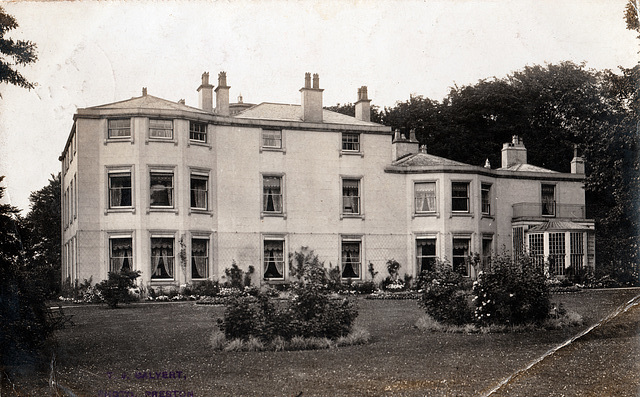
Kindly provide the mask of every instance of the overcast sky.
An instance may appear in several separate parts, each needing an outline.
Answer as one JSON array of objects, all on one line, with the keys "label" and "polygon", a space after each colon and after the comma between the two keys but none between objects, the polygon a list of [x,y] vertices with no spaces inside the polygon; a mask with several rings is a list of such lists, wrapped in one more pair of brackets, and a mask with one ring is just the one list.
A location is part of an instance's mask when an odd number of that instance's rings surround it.
[{"label": "overcast sky", "polygon": [[626,30],[623,15],[626,0],[565,0],[333,1],[262,1],[64,2],[0,2],[1,6],[18,20],[20,27],[8,35],[15,39],[28,39],[38,44],[38,63],[22,68],[23,74],[38,85],[31,91],[0,84],[0,175],[4,175],[11,203],[28,211],[28,194],[45,186],[51,174],[61,170],[58,158],[64,147],[77,109],[140,96],[142,87],[147,87],[149,94],[175,101],[185,99],[188,105],[197,106],[197,90],[202,72],[209,71],[215,84],[218,71],[226,71],[232,102],[241,93],[246,103],[273,102],[299,104],[305,72],[319,73],[325,106],[356,101],[357,86],[367,85],[372,104],[389,107],[415,93],[441,101],[451,86],[473,84],[482,78],[501,77],[527,65],[553,63],[569,60],[597,69],[630,67],[638,62],[636,33]]}]

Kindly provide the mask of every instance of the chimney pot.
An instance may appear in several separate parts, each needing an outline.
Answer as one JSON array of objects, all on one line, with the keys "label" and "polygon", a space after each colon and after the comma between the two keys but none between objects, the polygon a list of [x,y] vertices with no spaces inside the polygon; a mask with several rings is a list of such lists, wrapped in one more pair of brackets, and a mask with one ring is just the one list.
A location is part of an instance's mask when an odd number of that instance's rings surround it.
[{"label": "chimney pot", "polygon": [[305,81],[304,88],[311,88],[311,74],[310,72],[306,72],[305,75]]},{"label": "chimney pot", "polygon": [[227,85],[226,77],[226,73],[225,71],[221,71],[218,76],[218,86],[226,87]]},{"label": "chimney pot", "polygon": [[202,75],[202,86],[209,85],[209,74],[208,72],[204,72]]},{"label": "chimney pot", "polygon": [[225,71],[221,71],[218,75],[218,85],[215,90],[216,94],[216,113],[220,115],[226,116],[230,116],[229,97],[229,92],[230,88],[227,84]]},{"label": "chimney pot", "polygon": [[143,87],[142,90],[142,96],[147,96],[147,87]]},{"label": "chimney pot", "polygon": [[202,83],[197,90],[199,94],[199,107],[203,110],[210,112],[214,111],[213,110],[213,86],[209,82],[209,72],[204,72],[201,78]]},{"label": "chimney pot", "polygon": [[313,76],[313,88],[315,89],[319,89],[319,76],[316,72]]},{"label": "chimney pot", "polygon": [[180,104],[185,105],[185,99],[181,99],[177,102]]}]

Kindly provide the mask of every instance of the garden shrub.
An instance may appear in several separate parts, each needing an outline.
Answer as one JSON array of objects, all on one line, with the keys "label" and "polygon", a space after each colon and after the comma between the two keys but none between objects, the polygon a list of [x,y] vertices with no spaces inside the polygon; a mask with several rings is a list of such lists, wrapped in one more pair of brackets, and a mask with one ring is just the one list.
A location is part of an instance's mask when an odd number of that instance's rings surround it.
[{"label": "garden shrub", "polygon": [[227,280],[225,283],[225,287],[235,288],[240,290],[244,288],[243,281],[243,274],[244,274],[243,270],[239,268],[234,260],[232,263],[231,268],[225,268],[224,272]]},{"label": "garden shrub", "polygon": [[134,271],[124,270],[120,272],[108,272],[108,280],[104,280],[100,283],[96,285],[96,290],[100,292],[105,302],[112,308],[116,308],[119,303],[129,303],[138,299],[129,292],[135,287],[135,279],[141,275],[140,271]]},{"label": "garden shrub", "polygon": [[473,319],[473,312],[470,305],[470,292],[463,276],[454,270],[449,263],[437,263],[434,271],[428,272],[423,272],[420,277],[422,291],[419,303],[425,310],[427,314],[434,318],[435,320],[446,324],[461,325],[471,323]]},{"label": "garden shrub", "polygon": [[203,280],[205,281],[195,282],[192,288],[192,293],[196,295],[203,296],[217,296],[220,291],[220,286],[218,281],[208,280]]},{"label": "garden shrub", "polygon": [[474,284],[473,291],[476,306],[475,315],[475,321],[481,325],[495,324],[516,325],[531,323],[541,324],[548,317],[550,308],[550,294],[543,268],[536,265],[529,257],[523,257],[515,261],[505,256],[500,256],[492,260],[492,273],[480,273],[478,279]]}]

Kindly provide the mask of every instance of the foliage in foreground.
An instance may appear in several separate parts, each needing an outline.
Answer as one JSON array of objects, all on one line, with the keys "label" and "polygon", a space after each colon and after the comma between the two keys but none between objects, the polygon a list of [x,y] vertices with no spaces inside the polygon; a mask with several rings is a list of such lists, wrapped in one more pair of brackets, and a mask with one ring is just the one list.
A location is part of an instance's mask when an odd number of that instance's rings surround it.
[{"label": "foliage in foreground", "polygon": [[259,293],[255,296],[239,296],[231,297],[226,305],[223,319],[218,319],[219,328],[229,340],[238,339],[246,342],[255,337],[263,343],[270,343],[278,338],[288,342],[298,338],[326,338],[330,340],[336,340],[349,334],[358,313],[354,303],[347,299],[331,299],[326,288],[328,278],[324,265],[312,251],[305,249],[290,256],[290,262],[293,276],[297,279],[292,285],[291,290],[293,298],[286,302],[282,302],[277,305],[265,294]]},{"label": "foliage in foreground", "polygon": [[471,287],[468,280],[453,270],[449,263],[438,263],[435,271],[421,274],[422,295],[419,303],[435,321],[448,325],[461,326],[472,324],[480,326],[497,325],[519,325],[531,323],[540,324],[548,317],[550,310],[550,294],[543,268],[534,264],[529,258],[524,257],[514,261],[506,256],[498,256],[492,260],[489,272],[479,272],[478,280]]},{"label": "foliage in foreground", "polygon": [[109,272],[108,276],[108,280],[104,280],[96,285],[96,289],[101,295],[105,302],[112,308],[116,308],[119,303],[129,303],[138,299],[130,294],[130,289],[135,288],[135,279],[141,275],[139,271],[134,271],[124,270],[118,273],[116,272]]}]

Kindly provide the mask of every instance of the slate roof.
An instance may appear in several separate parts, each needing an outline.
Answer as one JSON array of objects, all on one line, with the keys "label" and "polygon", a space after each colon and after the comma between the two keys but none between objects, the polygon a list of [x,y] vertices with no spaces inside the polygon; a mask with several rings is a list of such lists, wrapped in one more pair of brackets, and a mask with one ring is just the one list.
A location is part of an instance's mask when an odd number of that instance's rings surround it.
[{"label": "slate roof", "polygon": [[209,114],[210,113],[201,109],[170,101],[157,97],[149,95],[144,95],[146,96],[134,97],[130,99],[88,108],[89,109],[105,110],[110,109],[125,109],[136,108],[162,110],[177,110],[182,111],[197,112],[205,114]]},{"label": "slate roof", "polygon": [[517,172],[537,172],[554,173],[558,173],[558,172],[533,165],[529,164],[516,164],[509,167],[503,168],[497,168],[500,170],[512,171]]},{"label": "slate roof", "polygon": [[[254,106],[235,115],[236,118],[276,120],[303,122],[302,118],[303,114],[301,105],[296,105],[269,103],[264,102]],[[338,124],[344,124],[368,126],[380,126],[380,124],[358,120],[354,117],[323,109],[323,123]]]},{"label": "slate roof", "polygon": [[528,230],[529,233],[533,232],[537,232],[553,230],[589,230],[589,227],[570,221],[553,220],[549,220],[539,225],[534,226]]},{"label": "slate roof", "polygon": [[441,157],[425,153],[416,153],[401,158],[397,160],[392,163],[393,166],[408,167],[435,166],[468,166],[468,164],[463,163]]}]

